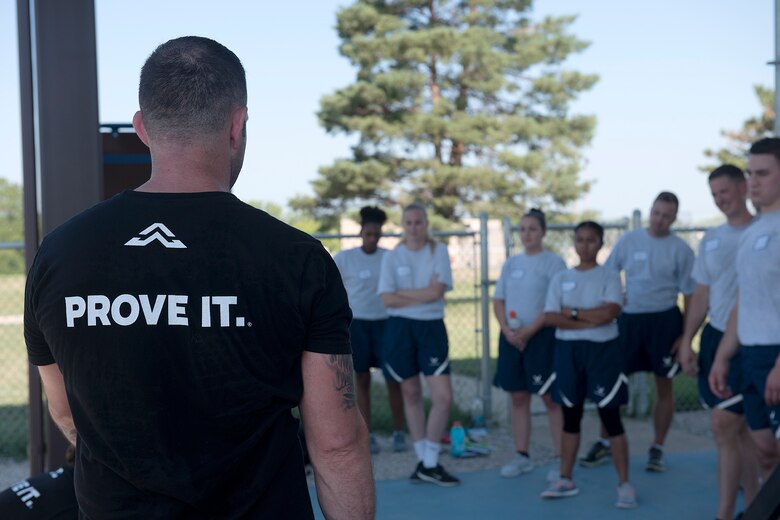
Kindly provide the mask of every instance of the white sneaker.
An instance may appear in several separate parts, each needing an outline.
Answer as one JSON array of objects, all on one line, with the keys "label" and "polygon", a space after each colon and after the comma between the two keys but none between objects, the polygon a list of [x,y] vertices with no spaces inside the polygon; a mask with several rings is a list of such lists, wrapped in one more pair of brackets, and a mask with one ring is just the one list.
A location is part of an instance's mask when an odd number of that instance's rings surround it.
[{"label": "white sneaker", "polygon": [[556,458],[553,462],[552,467],[548,471],[546,477],[547,482],[552,483],[558,481],[560,478],[560,459]]},{"label": "white sneaker", "polygon": [[500,476],[508,478],[515,477],[521,474],[529,472],[533,469],[533,465],[529,458],[518,453],[514,457],[510,462],[503,466],[500,471]]},{"label": "white sneaker", "polygon": [[618,498],[615,507],[623,509],[632,509],[637,507],[638,505],[634,488],[627,482],[619,485],[618,490]]}]

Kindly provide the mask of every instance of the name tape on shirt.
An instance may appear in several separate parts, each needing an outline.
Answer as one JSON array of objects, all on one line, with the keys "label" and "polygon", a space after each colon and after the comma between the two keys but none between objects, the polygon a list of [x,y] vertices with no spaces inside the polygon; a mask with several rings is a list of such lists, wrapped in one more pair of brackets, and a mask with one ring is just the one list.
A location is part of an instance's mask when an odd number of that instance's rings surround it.
[{"label": "name tape on shirt", "polygon": [[706,252],[710,252],[714,251],[718,249],[720,244],[720,240],[716,238],[717,239],[712,239],[705,241],[704,246],[705,253]]},{"label": "name tape on shirt", "polygon": [[[90,327],[115,325],[128,326],[138,322],[150,326],[160,325],[177,326],[190,326],[188,295],[140,295],[122,294],[112,299],[105,295],[69,296],[64,298],[66,327],[73,328],[86,322],[86,326]],[[203,327],[235,327],[253,326],[242,316],[234,316],[238,300],[237,296],[201,296],[200,301],[201,314],[199,323]],[[216,308],[219,312],[219,319],[212,323],[212,312]],[[167,312],[163,313],[164,307]]]}]

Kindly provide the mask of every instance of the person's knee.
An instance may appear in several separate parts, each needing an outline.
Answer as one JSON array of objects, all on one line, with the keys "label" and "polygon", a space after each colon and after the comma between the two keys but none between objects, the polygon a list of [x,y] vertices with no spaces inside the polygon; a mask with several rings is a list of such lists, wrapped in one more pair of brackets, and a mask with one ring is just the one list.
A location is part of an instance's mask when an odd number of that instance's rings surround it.
[{"label": "person's knee", "polygon": [[562,406],[563,420],[563,432],[570,434],[580,434],[581,423],[583,412],[583,405],[572,407]]},{"label": "person's knee", "polygon": [[452,393],[451,389],[447,388],[431,390],[431,400],[433,405],[443,407],[449,408],[452,403]]},{"label": "person's knee", "polygon": [[673,392],[672,379],[660,376],[656,376],[655,382],[657,397],[659,401],[673,401]]},{"label": "person's knee", "polygon": [[422,390],[419,384],[405,382],[401,384],[401,390],[403,399],[405,403],[412,405],[420,404],[422,401]]},{"label": "person's knee", "polygon": [[357,373],[355,378],[357,385],[360,390],[366,391],[370,389],[371,383],[371,376],[370,372],[361,372]]},{"label": "person's knee", "polygon": [[511,392],[511,402],[513,408],[525,408],[530,407],[530,403],[531,399],[529,392],[522,391],[520,392]]},{"label": "person's knee", "polygon": [[624,429],[620,415],[620,408],[599,408],[598,411],[601,422],[609,437],[616,437],[624,433]]},{"label": "person's knee", "polygon": [[716,409],[712,412],[711,422],[712,430],[716,441],[720,444],[736,443],[737,442],[743,421],[742,417],[727,411]]}]

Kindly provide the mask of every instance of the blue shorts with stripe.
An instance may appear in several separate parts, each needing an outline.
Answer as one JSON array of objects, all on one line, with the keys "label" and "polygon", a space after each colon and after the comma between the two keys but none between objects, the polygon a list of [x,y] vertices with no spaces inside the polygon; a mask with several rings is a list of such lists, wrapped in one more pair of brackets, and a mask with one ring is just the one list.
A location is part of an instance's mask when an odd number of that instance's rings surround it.
[{"label": "blue shorts with stripe", "polygon": [[[386,319],[376,320],[369,320],[353,319],[350,326],[350,337],[352,349],[352,355],[355,372],[360,373],[369,372],[371,367],[382,368],[384,372],[382,360],[382,351],[384,347],[384,340]],[[384,377],[388,377],[387,372]]]},{"label": "blue shorts with stripe", "polygon": [[698,376],[698,386],[701,403],[707,408],[714,408],[726,410],[738,414],[744,414],[742,388],[742,367],[741,356],[738,352],[731,360],[727,383],[733,394],[729,399],[722,399],[714,395],[710,389],[708,379],[723,332],[713,327],[708,323],[702,331],[700,339],[700,350],[698,360],[699,371]]},{"label": "blue shorts with stripe", "polygon": [[426,376],[448,375],[450,371],[448,355],[448,338],[446,328],[442,319],[434,320],[417,320],[399,317],[389,317],[385,328],[384,347],[384,366],[387,374],[398,382],[421,373]]},{"label": "blue shorts with stripe", "polygon": [[571,407],[583,405],[587,396],[600,408],[613,408],[628,403],[628,379],[623,370],[624,361],[618,340],[614,339],[606,342],[596,342],[581,340],[563,340],[557,339],[554,355],[555,382],[556,388],[553,394],[554,400],[564,406]]},{"label": "blue shorts with stripe", "polygon": [[663,377],[672,378],[679,372],[679,365],[671,351],[672,347],[683,331],[683,324],[682,315],[679,308],[675,306],[665,311],[650,313],[621,313],[618,318],[619,338],[626,360],[626,373],[631,374],[637,372],[652,372],[656,375]]},{"label": "blue shorts with stripe", "polygon": [[769,373],[774,366],[780,352],[780,345],[740,346],[740,354],[742,358],[742,371],[743,383],[742,390],[746,420],[751,430],[758,430],[771,427],[776,439],[780,440],[780,406],[770,406],[766,404],[764,397],[766,382]]},{"label": "blue shorts with stripe", "polygon": [[499,347],[497,368],[494,378],[494,385],[508,392],[517,392],[524,391],[543,395],[551,391],[555,375],[553,369],[553,359],[555,343],[555,329],[551,327],[544,327],[530,339],[522,352],[508,342],[502,332],[499,338]]}]

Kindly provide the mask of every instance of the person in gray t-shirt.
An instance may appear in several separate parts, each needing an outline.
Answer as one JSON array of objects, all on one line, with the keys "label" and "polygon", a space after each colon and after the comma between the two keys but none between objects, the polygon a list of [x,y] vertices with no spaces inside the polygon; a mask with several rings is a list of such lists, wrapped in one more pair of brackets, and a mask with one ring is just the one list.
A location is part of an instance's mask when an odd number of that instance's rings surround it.
[{"label": "person in gray t-shirt", "polygon": [[756,447],[760,469],[766,482],[780,461],[780,362],[780,289],[780,183],[780,138],[764,138],[751,146],[748,164],[748,186],[751,199],[761,214],[743,233],[738,244],[736,267],[738,286],[736,300],[709,376],[709,385],[714,394],[723,399],[730,398],[735,391],[728,386],[732,359],[738,351],[742,360],[742,390],[746,420]]},{"label": "person in gray t-shirt", "polygon": [[[379,453],[379,445],[372,431],[371,412],[371,367],[383,368],[382,346],[384,339],[384,330],[388,317],[387,310],[377,292],[378,283],[382,259],[387,250],[377,246],[382,234],[382,227],[387,219],[386,212],[376,207],[367,206],[360,209],[362,246],[356,248],[340,251],[335,255],[334,260],[341,274],[353,315],[353,319],[350,325],[350,336],[352,347],[352,353],[357,385],[357,403],[369,429],[371,453]],[[385,373],[385,378],[393,424],[392,450],[398,452],[406,450],[406,441],[404,431],[403,407],[400,384]]]},{"label": "person in gray t-shirt", "polygon": [[[677,305],[678,293],[684,294],[686,305],[694,287],[691,272],[695,255],[686,243],[669,230],[676,219],[679,203],[674,193],[662,192],[656,198],[651,209],[648,227],[628,232],[622,236],[604,264],[625,275],[626,299],[618,322],[621,343],[626,356],[626,369],[628,374],[649,370],[655,377],[656,397],[653,412],[654,440],[648,452],[647,471],[664,471],[663,446],[673,418],[674,406],[672,379],[680,369],[675,360],[676,348],[683,330],[683,316]],[[598,454],[605,455],[607,442],[603,437],[581,462],[585,466],[595,465]]]},{"label": "person in gray t-shirt", "polygon": [[[678,352],[678,360],[683,371],[692,376],[698,376],[700,399],[705,406],[712,409],[712,429],[718,450],[719,496],[718,518],[733,518],[737,492],[740,484],[744,491],[746,504],[750,504],[758,489],[758,476],[753,445],[745,425],[741,388],[741,361],[737,355],[733,360],[729,384],[736,394],[728,399],[720,399],[710,391],[707,379],[736,296],[737,284],[736,256],[740,237],[753,219],[746,205],[747,186],[743,171],[732,165],[722,165],[711,172],[708,181],[715,204],[727,219],[726,223],[708,230],[703,237],[693,271],[696,284],[686,316],[684,332]],[[691,346],[694,337],[709,314],[709,320],[700,337],[698,359]]]}]

